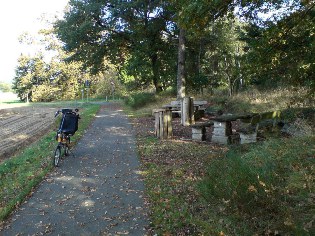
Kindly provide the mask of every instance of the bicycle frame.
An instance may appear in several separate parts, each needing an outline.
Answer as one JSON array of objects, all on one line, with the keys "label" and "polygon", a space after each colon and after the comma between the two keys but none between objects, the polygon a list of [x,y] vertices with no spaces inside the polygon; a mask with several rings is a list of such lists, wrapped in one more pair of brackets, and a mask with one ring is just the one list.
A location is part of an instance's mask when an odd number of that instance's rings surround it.
[{"label": "bicycle frame", "polygon": [[69,143],[70,145],[70,138],[76,131],[78,127],[78,119],[80,119],[77,108],[74,113],[71,109],[61,109],[63,110],[59,110],[55,113],[55,117],[59,115],[60,111],[62,114],[62,119],[58,130],[56,136],[56,140],[58,144],[55,150],[53,161],[54,166],[59,166],[60,160],[62,156],[61,153],[61,149],[64,149],[64,155],[67,156],[70,154]]}]

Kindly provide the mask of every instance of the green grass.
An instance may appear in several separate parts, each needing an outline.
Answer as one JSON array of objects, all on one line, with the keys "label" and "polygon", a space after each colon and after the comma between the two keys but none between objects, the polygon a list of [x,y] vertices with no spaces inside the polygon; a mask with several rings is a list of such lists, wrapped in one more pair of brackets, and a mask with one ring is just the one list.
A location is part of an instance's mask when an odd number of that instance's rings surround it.
[{"label": "green grass", "polygon": [[218,232],[222,230],[225,234],[242,235],[263,235],[277,232],[281,235],[314,235],[315,231],[311,224],[314,220],[315,208],[314,204],[315,178],[314,174],[315,166],[315,136],[310,137],[303,137],[281,140],[283,139],[270,140],[260,144],[252,146],[248,149],[244,148],[232,149],[223,157],[214,159],[210,164],[205,178],[199,183],[198,188],[201,194],[208,204],[208,212],[214,220],[222,223],[213,226]]},{"label": "green grass", "polygon": [[226,149],[214,148],[206,144],[169,141],[161,141],[152,137],[138,137],[138,149],[142,160],[147,194],[150,204],[152,230],[158,235],[217,235],[221,233],[225,235],[263,235],[268,234],[293,235],[314,235],[315,231],[312,225],[314,220],[315,162],[315,136],[280,140],[271,140],[255,145],[246,145],[232,148],[226,153]]},{"label": "green grass", "polygon": [[280,110],[284,110],[288,108],[298,108],[315,107],[315,96],[310,93],[311,91],[307,88],[301,87],[295,88],[291,87],[275,88],[277,89],[259,90],[253,87],[240,92],[230,97],[226,94],[219,90],[215,91],[214,95],[207,95],[206,93],[203,99],[208,101],[215,106],[227,112],[232,113],[251,113],[249,112],[259,113]]},{"label": "green grass", "polygon": [[[150,216],[152,232],[157,235],[315,235],[314,228],[315,207],[314,203],[315,181],[315,139],[314,135],[282,139],[270,139],[260,143],[238,146],[220,147],[203,143],[186,142],[171,140],[160,140],[144,131],[144,133],[138,133],[137,142],[146,184],[146,193],[150,207]],[[225,105],[213,103],[213,106],[226,106],[225,109],[233,108],[233,112],[263,112],[280,109],[284,110],[281,118],[292,122],[297,118],[301,118],[306,121],[314,115],[312,106],[306,104],[302,110],[293,104],[288,111],[286,109],[292,100],[292,93],[285,90],[268,93],[251,93],[246,97],[238,96],[236,102],[229,102]],[[134,117],[141,117],[146,108],[149,112],[153,105],[149,105],[132,111]],[[160,107],[164,102],[159,99],[155,102]]]},{"label": "green grass", "polygon": [[[53,168],[52,161],[53,152],[56,145],[55,136],[55,132],[51,131],[36,142],[25,148],[22,152],[0,164],[0,180],[1,178],[0,187],[1,190],[0,195],[0,221],[4,220],[12,211],[17,206],[22,202],[43,179],[46,174]],[[75,143],[83,134],[101,106],[92,104],[82,104],[80,112],[81,118],[79,122],[79,129],[71,140]],[[55,105],[65,105],[64,103],[59,103]],[[69,102],[67,105],[75,105]],[[47,152],[47,150],[51,150],[51,152]]]},{"label": "green grass", "polygon": [[135,95],[131,95],[130,97],[125,98],[124,103],[124,109],[127,114],[131,117],[147,117],[152,115],[152,110],[160,108],[164,105],[176,100],[176,98],[171,92],[167,91],[165,91],[165,92],[158,95],[157,94],[145,93],[136,93]]}]

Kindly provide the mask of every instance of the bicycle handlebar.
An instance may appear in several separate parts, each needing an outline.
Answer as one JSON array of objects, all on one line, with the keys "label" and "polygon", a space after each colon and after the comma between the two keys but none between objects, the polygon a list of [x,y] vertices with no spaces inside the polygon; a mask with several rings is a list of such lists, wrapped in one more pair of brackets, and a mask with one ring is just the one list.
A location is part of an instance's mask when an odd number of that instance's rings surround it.
[{"label": "bicycle handlebar", "polygon": [[66,108],[68,109],[63,109],[56,111],[55,116],[53,117],[57,117],[60,113],[60,112],[64,114],[67,113],[73,113],[78,115],[80,114],[78,114],[79,110],[77,107],[74,111],[71,109]]},{"label": "bicycle handlebar", "polygon": [[59,115],[60,111],[59,109],[57,112],[56,110],[54,117],[57,117]]}]

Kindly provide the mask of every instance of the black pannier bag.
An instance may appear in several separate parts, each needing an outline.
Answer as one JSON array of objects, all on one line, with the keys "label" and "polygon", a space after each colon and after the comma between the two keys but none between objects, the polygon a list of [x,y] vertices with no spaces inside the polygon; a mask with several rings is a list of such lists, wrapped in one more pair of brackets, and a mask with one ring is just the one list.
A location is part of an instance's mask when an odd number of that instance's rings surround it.
[{"label": "black pannier bag", "polygon": [[60,125],[59,130],[67,135],[73,135],[78,129],[78,121],[79,117],[78,115],[74,113],[68,113],[67,111],[64,115]]}]

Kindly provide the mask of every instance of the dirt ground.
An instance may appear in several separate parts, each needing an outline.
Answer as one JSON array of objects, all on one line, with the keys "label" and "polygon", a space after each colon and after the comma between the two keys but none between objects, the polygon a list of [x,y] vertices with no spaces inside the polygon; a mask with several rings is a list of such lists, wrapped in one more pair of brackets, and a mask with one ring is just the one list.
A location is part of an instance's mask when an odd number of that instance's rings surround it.
[{"label": "dirt ground", "polygon": [[0,109],[0,162],[9,157],[18,151],[22,147],[38,139],[38,137],[46,133],[50,129],[55,120],[54,115],[56,108],[42,107],[18,107],[12,108]]}]

